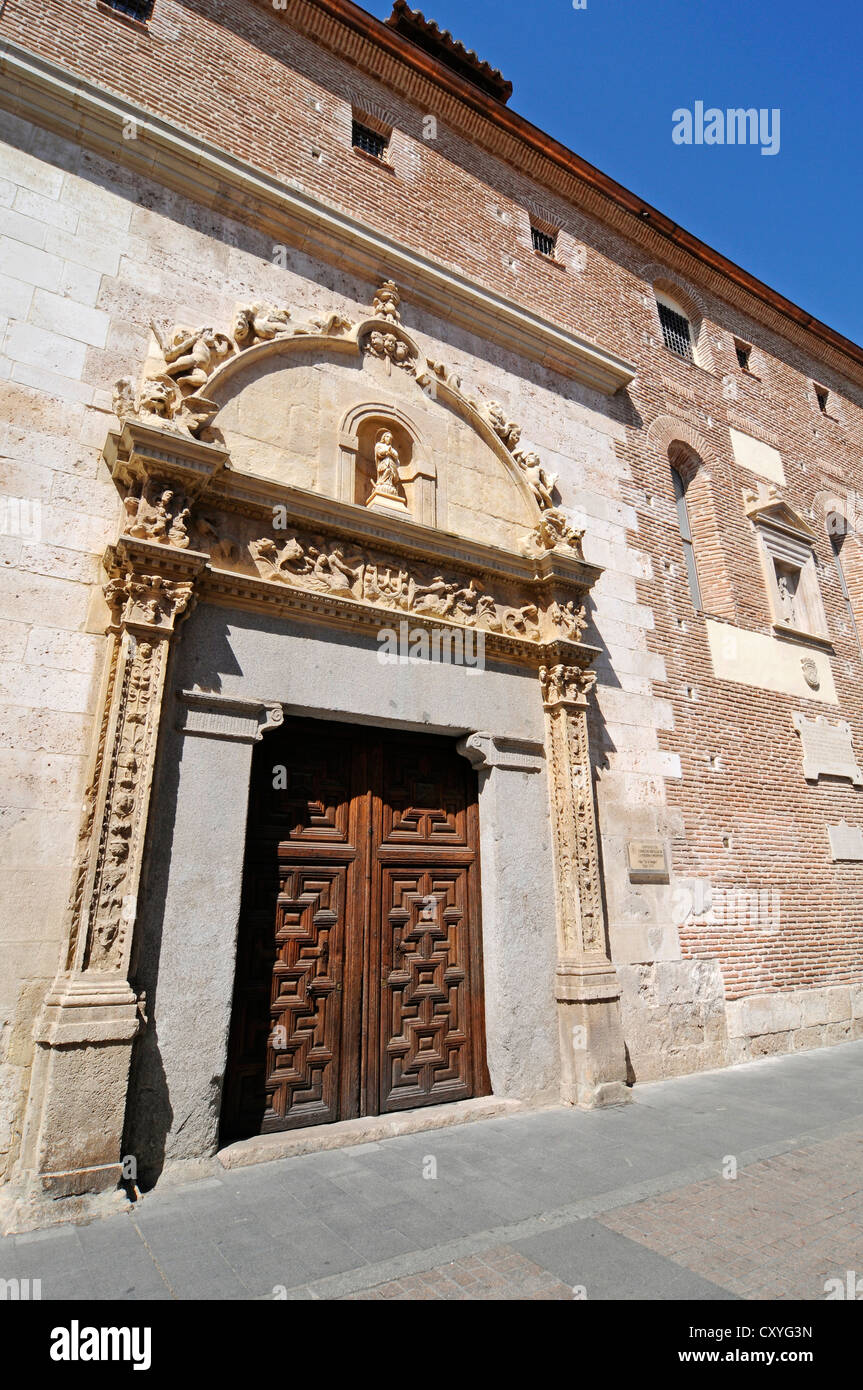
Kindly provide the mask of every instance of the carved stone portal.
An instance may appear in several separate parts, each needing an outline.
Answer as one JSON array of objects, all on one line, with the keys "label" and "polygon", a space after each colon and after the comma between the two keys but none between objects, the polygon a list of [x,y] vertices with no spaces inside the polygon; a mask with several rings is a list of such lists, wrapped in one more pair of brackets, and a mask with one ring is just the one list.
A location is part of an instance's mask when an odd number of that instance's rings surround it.
[{"label": "carved stone portal", "polygon": [[[262,479],[249,481],[227,469],[227,451],[195,436],[216,409],[199,391],[222,359],[277,337],[351,329],[339,316],[297,328],[286,311],[255,303],[241,309],[231,339],[210,330],[176,331],[163,347],[167,372],[134,391],[129,380],[120,384],[117,402],[122,431],[110,438],[105,454],[123,494],[123,533],[106,554],[109,651],[103,680],[101,720],[83,812],[68,917],[68,951],[64,966],[47,995],[35,1033],[37,1048],[18,1173],[26,1203],[43,1196],[77,1198],[116,1187],[122,1176],[122,1141],[132,1040],[146,1021],[146,1003],[129,986],[131,954],[169,655],[177,630],[197,598],[332,624],[375,627],[394,610],[411,614],[417,623],[483,629],[489,655],[538,672],[545,714],[557,899],[557,997],[565,1100],[587,1106],[628,1099],[617,977],[607,954],[587,724],[587,697],[596,677],[588,668],[596,649],[584,646],[585,598],[600,571],[581,556],[581,536],[552,504],[555,481],[533,454],[516,451],[521,432],[494,403],[475,419],[495,450],[510,452],[536,502],[537,525],[520,555],[430,529],[421,537],[404,499],[412,482],[391,429],[378,429],[368,508],[280,488],[278,508]],[[362,350],[413,371],[413,356],[404,359],[397,290],[389,283],[381,290]],[[258,717],[225,705],[210,710],[192,693],[184,717],[200,734],[244,737]],[[538,771],[534,754],[478,734],[464,749],[471,760]],[[277,724],[281,711],[269,701],[264,728]],[[444,372],[434,368],[441,391],[456,392]]]}]

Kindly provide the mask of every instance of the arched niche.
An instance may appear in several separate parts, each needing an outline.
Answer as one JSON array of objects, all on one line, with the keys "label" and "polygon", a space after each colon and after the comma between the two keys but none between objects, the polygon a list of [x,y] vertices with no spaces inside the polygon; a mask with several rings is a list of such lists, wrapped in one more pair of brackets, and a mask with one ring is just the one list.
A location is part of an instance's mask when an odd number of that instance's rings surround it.
[{"label": "arched niche", "polygon": [[220,407],[213,423],[225,442],[232,469],[323,494],[353,505],[364,505],[364,479],[370,477],[369,440],[378,428],[391,427],[400,455],[400,472],[411,520],[514,551],[540,518],[536,504],[519,466],[473,403],[445,382],[422,386],[412,372],[362,353],[355,335],[340,337],[303,334],[256,345],[221,365],[207,382],[206,396]]},{"label": "arched niche", "polygon": [[339,499],[365,506],[369,501],[376,473],[374,455],[375,443],[383,430],[391,431],[400,459],[399,474],[411,517],[422,524],[434,527],[440,525],[439,516],[445,516],[445,505],[438,507],[437,488],[437,470],[424,433],[412,417],[390,402],[374,400],[361,403],[349,410],[342,422],[339,439]]}]

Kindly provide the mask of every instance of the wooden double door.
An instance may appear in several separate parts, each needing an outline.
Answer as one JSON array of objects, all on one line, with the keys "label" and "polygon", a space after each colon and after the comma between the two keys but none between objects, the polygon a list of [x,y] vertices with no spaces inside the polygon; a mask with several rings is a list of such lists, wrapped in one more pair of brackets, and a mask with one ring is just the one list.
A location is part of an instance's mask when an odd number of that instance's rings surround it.
[{"label": "wooden double door", "polygon": [[233,1013],[222,1120],[223,1140],[445,1102],[488,1093],[483,1013],[476,774],[450,740],[312,720],[292,720],[255,749]]}]

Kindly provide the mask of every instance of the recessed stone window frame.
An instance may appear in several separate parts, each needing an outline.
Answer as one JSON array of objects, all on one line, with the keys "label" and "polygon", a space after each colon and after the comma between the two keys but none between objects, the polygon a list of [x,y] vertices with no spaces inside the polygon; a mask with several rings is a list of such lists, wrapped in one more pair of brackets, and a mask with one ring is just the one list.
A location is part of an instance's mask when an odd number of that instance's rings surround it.
[{"label": "recessed stone window frame", "polygon": [[755,531],[769,600],[773,631],[778,635],[790,637],[824,646],[832,646],[820,589],[814,544],[817,536],[802,516],[786,503],[777,498],[775,489],[768,489],[766,494],[748,494],[746,510]]}]

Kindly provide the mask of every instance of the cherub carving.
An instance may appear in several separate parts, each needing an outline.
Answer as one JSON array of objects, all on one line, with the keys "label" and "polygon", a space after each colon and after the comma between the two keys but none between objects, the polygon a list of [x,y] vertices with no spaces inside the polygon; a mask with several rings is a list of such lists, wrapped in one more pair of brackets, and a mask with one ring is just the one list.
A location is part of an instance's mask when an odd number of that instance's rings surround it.
[{"label": "cherub carving", "polygon": [[168,526],[171,521],[171,517],[168,509],[173,499],[173,493],[169,490],[164,490],[154,508],[154,513],[152,517],[145,525],[146,536],[150,539],[157,542],[165,542],[168,538]]},{"label": "cherub carving", "polygon": [[206,327],[195,330],[175,329],[169,343],[164,343],[153,323],[153,330],[160,342],[166,364],[166,375],[175,380],[182,391],[190,394],[206,384],[209,377],[221,360],[233,354],[235,346],[227,335]]},{"label": "cherub carving", "polygon": [[327,553],[310,546],[309,555],[313,560],[312,575],[314,580],[329,593],[338,597],[353,597],[353,586],[356,580],[356,571],[345,562],[343,551],[338,547]]},{"label": "cherub carving", "polygon": [[515,456],[536,499],[541,509],[554,509],[553,493],[558,479],[558,475],[545,470],[537,453],[530,451],[519,451]]},{"label": "cherub carving", "polygon": [[168,542],[172,545],[179,548],[188,548],[190,541],[187,530],[187,524],[190,514],[190,509],[186,506],[175,515],[168,534]]},{"label": "cherub carving", "polygon": [[520,440],[521,434],[521,427],[514,422],[507,420],[501,405],[495,401],[489,401],[486,406],[485,413],[496,434],[510,451],[514,451]]},{"label": "cherub carving", "polygon": [[444,580],[441,576],[437,576],[429,585],[419,585],[412,579],[409,587],[408,606],[410,611],[419,612],[432,612],[439,616],[448,616],[451,612],[455,602],[458,585]]},{"label": "cherub carving", "polygon": [[400,316],[399,307],[401,300],[400,292],[392,280],[386,280],[374,295],[373,306],[375,316],[395,324],[400,323]]},{"label": "cherub carving", "polygon": [[252,346],[256,341],[269,341],[279,337],[288,336],[293,330],[290,320],[290,311],[286,308],[279,308],[256,301],[249,305],[239,307],[236,312],[233,328],[233,338],[241,349]]},{"label": "cherub carving", "polygon": [[336,310],[326,316],[313,318],[304,323],[294,326],[294,336],[308,334],[327,336],[335,336],[350,332],[355,325]]}]

